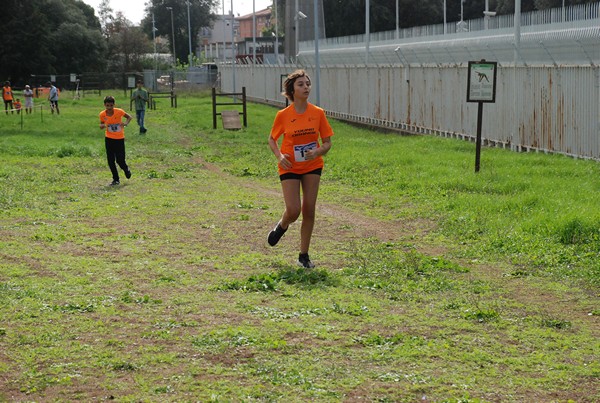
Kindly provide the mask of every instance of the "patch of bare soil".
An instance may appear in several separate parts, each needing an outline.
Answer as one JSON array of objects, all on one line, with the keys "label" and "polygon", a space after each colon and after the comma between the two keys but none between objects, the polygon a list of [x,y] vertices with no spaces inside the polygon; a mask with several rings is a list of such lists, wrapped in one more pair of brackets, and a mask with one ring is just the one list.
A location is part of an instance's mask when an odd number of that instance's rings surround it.
[{"label": "patch of bare soil", "polygon": [[[537,312],[541,315],[573,322],[586,322],[596,337],[600,337],[600,318],[590,313],[599,306],[599,296],[576,288],[569,288],[569,293],[548,287],[548,281],[529,277],[513,277],[507,274],[513,269],[507,264],[493,265],[467,261],[459,261],[462,266],[470,268],[472,281],[486,281],[497,285],[497,289],[503,298],[523,304],[531,312]],[[438,226],[435,222],[426,219],[412,220],[380,220],[337,204],[326,203],[319,201],[317,208],[317,221],[314,235],[321,239],[330,239],[338,241],[356,242],[362,239],[375,238],[385,242],[406,242],[414,245],[419,252],[433,257],[448,255],[452,252],[447,246],[431,244],[421,240]],[[282,197],[277,183],[272,187],[261,187],[258,182],[252,182],[232,176],[222,171],[218,166],[202,161],[197,161],[214,173],[221,176],[227,176],[227,180],[236,186],[245,187],[262,193],[267,197]]]}]

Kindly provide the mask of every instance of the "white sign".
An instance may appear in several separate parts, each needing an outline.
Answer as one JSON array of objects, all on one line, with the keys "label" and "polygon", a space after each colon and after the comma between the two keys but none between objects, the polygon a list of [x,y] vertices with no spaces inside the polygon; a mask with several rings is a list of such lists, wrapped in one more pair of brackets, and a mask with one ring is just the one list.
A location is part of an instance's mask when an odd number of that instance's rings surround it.
[{"label": "white sign", "polygon": [[496,88],[496,82],[497,62],[487,62],[483,60],[479,62],[469,62],[468,74],[467,102],[495,102]]}]

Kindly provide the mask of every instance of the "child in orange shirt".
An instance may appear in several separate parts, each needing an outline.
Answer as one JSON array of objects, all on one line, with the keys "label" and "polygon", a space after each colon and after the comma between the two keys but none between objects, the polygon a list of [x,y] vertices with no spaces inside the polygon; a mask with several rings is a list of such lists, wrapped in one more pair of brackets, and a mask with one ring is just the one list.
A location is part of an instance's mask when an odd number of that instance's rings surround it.
[{"label": "child in orange shirt", "polygon": [[21,112],[22,105],[20,99],[16,99],[13,104],[14,109],[17,111],[17,114],[20,114]]},{"label": "child in orange shirt", "polygon": [[[105,129],[105,143],[107,159],[113,178],[111,186],[115,186],[120,184],[120,179],[116,164],[123,170],[127,179],[131,178],[131,172],[126,162],[125,143],[124,129],[130,122],[133,117],[122,109],[114,107],[115,99],[111,96],[107,96],[104,100],[105,109],[99,114],[100,122],[100,129]],[[123,124],[122,120],[123,116],[126,120]]]}]

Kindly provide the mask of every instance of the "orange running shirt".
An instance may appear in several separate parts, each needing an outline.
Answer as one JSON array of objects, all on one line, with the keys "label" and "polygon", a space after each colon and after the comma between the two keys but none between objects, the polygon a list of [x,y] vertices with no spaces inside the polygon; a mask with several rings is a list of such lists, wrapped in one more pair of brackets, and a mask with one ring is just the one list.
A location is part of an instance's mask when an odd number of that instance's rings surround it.
[{"label": "orange running shirt", "polygon": [[123,117],[126,113],[123,109],[117,108],[113,108],[113,116],[107,116],[106,110],[102,111],[99,115],[101,123],[104,123],[106,126],[106,130],[105,134],[107,138],[116,139],[124,139],[124,133],[123,129],[120,124]]},{"label": "orange running shirt", "polygon": [[6,101],[11,101],[13,100],[13,96],[11,87],[9,86],[3,86],[2,89],[3,100]]},{"label": "orange running shirt", "polygon": [[286,173],[304,174],[324,166],[323,158],[320,156],[312,160],[307,161],[304,157],[304,152],[316,148],[320,147],[319,139],[328,138],[334,134],[332,129],[327,119],[323,109],[309,103],[305,112],[299,115],[296,111],[293,104],[284,109],[279,111],[276,116],[271,131],[271,137],[277,142],[278,138],[283,135],[280,152],[289,156],[288,158],[292,163],[292,168],[289,170],[284,170],[278,165],[280,175]]}]

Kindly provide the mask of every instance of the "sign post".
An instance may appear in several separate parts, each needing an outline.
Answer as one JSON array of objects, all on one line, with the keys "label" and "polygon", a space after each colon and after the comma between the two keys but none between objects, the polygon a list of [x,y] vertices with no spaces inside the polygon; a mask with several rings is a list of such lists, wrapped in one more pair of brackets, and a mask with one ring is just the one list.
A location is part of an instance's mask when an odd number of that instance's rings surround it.
[{"label": "sign post", "polygon": [[467,100],[467,102],[478,102],[477,128],[476,147],[475,172],[479,172],[480,168],[481,138],[481,133],[483,113],[483,103],[495,103],[496,90],[497,62],[488,62],[483,59],[478,62],[470,61],[468,64]]}]

